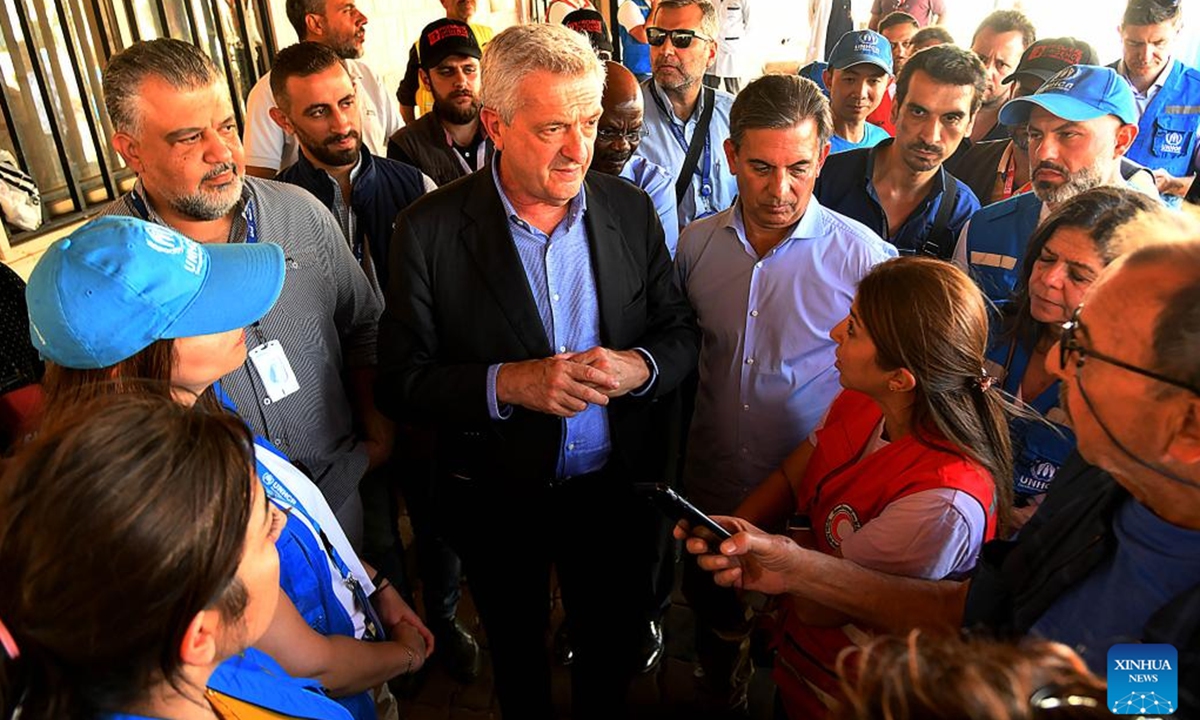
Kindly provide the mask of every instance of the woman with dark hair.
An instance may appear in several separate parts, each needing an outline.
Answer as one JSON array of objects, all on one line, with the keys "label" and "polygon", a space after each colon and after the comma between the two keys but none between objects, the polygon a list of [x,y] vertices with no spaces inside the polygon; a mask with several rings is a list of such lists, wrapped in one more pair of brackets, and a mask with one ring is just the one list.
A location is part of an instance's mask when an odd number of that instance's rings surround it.
[{"label": "woman with dark hair", "polygon": [[[282,251],[272,243],[199,245],[170,229],[134,218],[113,216],[96,219],[50,247],[32,273],[27,291],[33,343],[47,359],[45,424],[78,414],[80,405],[103,395],[158,393],[185,405],[198,404],[215,411],[222,407],[219,379],[243,364],[247,358],[243,329],[265,315],[281,292],[285,270]],[[292,675],[318,679],[358,720],[375,720],[377,711],[371,692],[393,677],[419,669],[434,645],[432,636],[414,612],[386,582],[375,585],[317,486],[264,438],[255,437],[253,460],[270,501],[288,513],[276,545],[281,559],[280,585],[285,592],[271,625],[255,645],[272,656]],[[260,369],[274,374],[288,371],[283,366]]]},{"label": "woman with dark hair", "polygon": [[1017,531],[1031,516],[1060,466],[1075,447],[1075,438],[1059,405],[1059,382],[1044,368],[1047,351],[1058,340],[1060,327],[1082,301],[1084,293],[1106,266],[1141,243],[1139,238],[1122,238],[1119,229],[1141,213],[1167,212],[1154,198],[1126,188],[1101,187],[1086,191],[1066,202],[1040,224],[1029,241],[1020,280],[1012,301],[1003,306],[997,334],[988,353],[985,367],[1010,395],[1026,403],[1043,418],[1016,417],[1010,422],[1013,450],[1014,521],[1010,530]]},{"label": "woman with dark hair", "polygon": [[[849,316],[832,331],[843,392],[834,400],[821,426],[782,463],[723,523],[735,532],[765,534],[755,526],[779,530],[790,517],[803,516],[811,530],[792,541],[777,538],[792,548],[804,546],[880,572],[927,579],[955,578],[971,571],[984,541],[995,536],[1007,521],[1011,487],[1011,458],[1007,422],[1010,406],[981,369],[988,338],[988,313],[983,297],[967,275],[948,263],[924,257],[905,257],[881,263],[862,279]],[[838,692],[835,664],[838,653],[872,631],[869,623],[843,615],[839,609],[789,595],[776,627],[779,633],[774,677],[788,718],[821,718]],[[735,568],[740,586],[776,595],[786,590],[787,567],[761,564],[735,536],[721,544],[720,572]],[[687,550],[699,554],[711,552],[701,538],[691,538]]]},{"label": "woman with dark hair", "polygon": [[312,681],[293,680],[266,655],[251,648],[272,621],[279,596],[279,559],[274,546],[285,520],[253,475],[253,442],[244,424],[233,415],[208,413],[150,394],[115,394],[86,403],[48,427],[14,459],[0,480],[0,574],[6,585],[0,601],[0,719],[77,720],[132,718],[232,718],[259,717],[346,720],[351,717]]}]

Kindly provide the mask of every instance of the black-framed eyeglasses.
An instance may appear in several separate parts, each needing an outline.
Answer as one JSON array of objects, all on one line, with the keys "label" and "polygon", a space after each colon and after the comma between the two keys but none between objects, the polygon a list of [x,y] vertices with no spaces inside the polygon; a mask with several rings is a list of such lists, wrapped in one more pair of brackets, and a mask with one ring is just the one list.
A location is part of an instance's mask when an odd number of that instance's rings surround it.
[{"label": "black-framed eyeglasses", "polygon": [[1060,366],[1066,368],[1072,354],[1076,354],[1075,368],[1081,368],[1086,358],[1091,357],[1108,364],[1188,391],[1194,394],[1200,395],[1200,390],[1185,382],[1168,377],[1083,347],[1079,343],[1077,334],[1082,325],[1079,318],[1084,305],[1080,305],[1074,310],[1071,320],[1062,324],[1060,340]]},{"label": "black-framed eyeglasses", "polygon": [[673,46],[678,49],[684,49],[690,46],[693,40],[697,38],[704,41],[711,42],[712,38],[700,34],[692,30],[685,29],[667,30],[657,27],[648,27],[646,31],[647,41],[649,45],[657,47],[663,45],[669,37]]},{"label": "black-framed eyeglasses", "polygon": [[630,144],[640,143],[643,128],[639,128],[623,131],[611,128],[601,128],[597,130],[597,138],[606,142],[611,143],[616,142],[621,139]]}]

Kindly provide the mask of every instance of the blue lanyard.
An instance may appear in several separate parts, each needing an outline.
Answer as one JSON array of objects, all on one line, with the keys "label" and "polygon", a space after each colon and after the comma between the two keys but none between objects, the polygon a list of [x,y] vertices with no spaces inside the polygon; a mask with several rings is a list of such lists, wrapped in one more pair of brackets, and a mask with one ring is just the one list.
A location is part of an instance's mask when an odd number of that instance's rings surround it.
[{"label": "blue lanyard", "polygon": [[[243,211],[243,217],[246,223],[247,229],[246,243],[253,244],[258,241],[256,215],[253,199],[248,198]],[[152,221],[148,206],[138,191],[135,189],[130,192],[130,201],[137,215],[143,220]]]},{"label": "blue lanyard", "polygon": [[[705,134],[703,148],[700,160],[694,173],[700,177],[700,195],[707,200],[712,195],[713,189],[711,178],[712,169],[711,140],[711,132]],[[659,108],[663,112],[669,129],[686,156],[688,152],[689,146],[684,133],[684,129],[674,122],[673,113],[669,107],[665,106],[652,87],[651,94]],[[693,115],[700,111],[699,103],[703,102],[703,92],[701,92]]]},{"label": "blue lanyard", "polygon": [[[278,506],[286,512],[296,511],[304,518],[321,541],[326,553],[340,574],[342,583],[352,591],[356,601],[364,612],[366,637],[371,640],[382,640],[386,638],[384,627],[369,598],[361,584],[351,571],[319,524],[295,496],[258,458],[256,453],[255,461],[259,478],[268,497]],[[236,406],[218,381],[212,387],[217,398],[226,408],[236,413]],[[286,456],[263,437],[256,436],[255,443],[275,454],[287,463]]]}]

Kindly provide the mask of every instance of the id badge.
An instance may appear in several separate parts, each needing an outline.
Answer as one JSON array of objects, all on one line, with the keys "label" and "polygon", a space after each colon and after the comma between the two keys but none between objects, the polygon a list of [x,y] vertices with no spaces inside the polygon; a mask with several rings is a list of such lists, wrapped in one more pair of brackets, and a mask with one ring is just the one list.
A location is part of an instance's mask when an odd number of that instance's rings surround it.
[{"label": "id badge", "polygon": [[299,390],[299,383],[278,340],[271,340],[250,350],[249,357],[262,381],[271,402],[276,402]]}]

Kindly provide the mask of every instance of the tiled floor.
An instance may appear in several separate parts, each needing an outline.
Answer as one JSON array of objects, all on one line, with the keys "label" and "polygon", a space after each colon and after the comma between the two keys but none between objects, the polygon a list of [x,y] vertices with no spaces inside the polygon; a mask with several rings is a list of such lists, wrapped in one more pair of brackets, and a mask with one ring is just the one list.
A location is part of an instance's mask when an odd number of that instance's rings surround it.
[{"label": "tiled floor", "polygon": [[[656,671],[637,678],[631,693],[633,718],[638,720],[686,718],[690,720],[705,717],[705,709],[696,705],[695,655],[692,648],[693,614],[677,591],[664,623],[665,655]],[[481,678],[469,685],[463,685],[453,680],[436,662],[432,662],[419,691],[401,699],[401,719],[407,720],[497,720],[501,717],[495,701],[490,663],[487,658],[484,640],[485,660]],[[756,672],[751,692],[751,716],[756,720],[770,718],[771,687],[767,671],[760,669]],[[557,665],[554,671],[554,699],[560,718],[569,719],[569,670]],[[468,588],[460,609],[460,618],[476,631],[478,622],[471,609]]]}]

